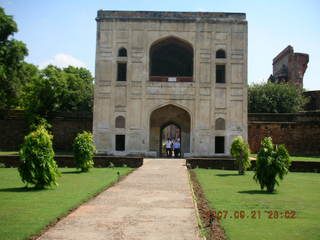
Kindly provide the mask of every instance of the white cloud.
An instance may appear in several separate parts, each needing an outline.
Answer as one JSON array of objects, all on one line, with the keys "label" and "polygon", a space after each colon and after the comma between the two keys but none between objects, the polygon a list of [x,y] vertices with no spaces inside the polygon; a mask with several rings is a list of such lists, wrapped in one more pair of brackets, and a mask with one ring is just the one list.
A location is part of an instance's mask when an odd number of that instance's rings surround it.
[{"label": "white cloud", "polygon": [[66,54],[61,53],[57,54],[51,59],[45,62],[39,64],[40,66],[40,68],[44,68],[48,65],[50,64],[63,68],[63,67],[67,67],[70,65],[76,67],[83,67],[87,68],[86,64],[72,56]]}]

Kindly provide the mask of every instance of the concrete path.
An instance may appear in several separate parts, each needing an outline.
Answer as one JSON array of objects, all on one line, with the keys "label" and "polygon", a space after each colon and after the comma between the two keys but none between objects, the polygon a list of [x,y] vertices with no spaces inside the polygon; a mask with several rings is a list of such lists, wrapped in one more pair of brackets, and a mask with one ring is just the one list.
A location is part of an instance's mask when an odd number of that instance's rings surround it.
[{"label": "concrete path", "polygon": [[194,207],[187,172],[185,165],[185,160],[177,159],[145,159],[143,166],[131,174],[121,182],[110,188],[80,207],[42,235],[39,239],[44,240],[56,240],[60,239],[67,240],[71,239],[100,240],[121,240],[125,239],[136,240],[151,240],[155,239],[172,240],[186,239],[190,240],[199,239]]}]

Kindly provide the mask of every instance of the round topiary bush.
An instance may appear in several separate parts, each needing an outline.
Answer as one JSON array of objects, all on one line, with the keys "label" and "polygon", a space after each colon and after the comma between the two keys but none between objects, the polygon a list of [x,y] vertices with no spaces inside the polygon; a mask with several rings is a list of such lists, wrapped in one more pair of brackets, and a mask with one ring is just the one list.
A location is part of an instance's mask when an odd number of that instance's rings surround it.
[{"label": "round topiary bush", "polygon": [[87,172],[91,168],[92,168],[94,164],[93,160],[93,156],[96,151],[96,149],[93,143],[93,138],[91,133],[84,131],[83,133],[79,133],[75,139],[74,138],[73,147],[74,156],[76,167],[76,168],[81,169],[82,172]]},{"label": "round topiary bush", "polygon": [[258,181],[262,190],[266,187],[268,192],[273,192],[275,188],[275,185],[279,185],[278,179],[282,180],[283,178],[288,172],[291,162],[289,154],[284,145],[275,146],[272,142],[272,137],[267,137],[262,140],[261,147],[257,156],[254,178],[257,183]]},{"label": "round topiary bush", "polygon": [[48,186],[57,185],[56,179],[60,175],[58,171],[57,165],[54,159],[54,153],[52,145],[52,137],[43,126],[39,126],[36,130],[32,132],[24,138],[24,143],[23,143],[19,153],[20,155],[20,165],[18,169],[20,175],[23,182],[34,185],[35,188],[42,189]]},{"label": "round topiary bush", "polygon": [[248,143],[244,140],[242,136],[237,136],[239,137],[234,138],[232,142],[231,149],[231,154],[235,159],[237,163],[239,166],[239,174],[242,175],[243,175],[245,170],[248,169],[251,165],[249,158],[250,151]]}]

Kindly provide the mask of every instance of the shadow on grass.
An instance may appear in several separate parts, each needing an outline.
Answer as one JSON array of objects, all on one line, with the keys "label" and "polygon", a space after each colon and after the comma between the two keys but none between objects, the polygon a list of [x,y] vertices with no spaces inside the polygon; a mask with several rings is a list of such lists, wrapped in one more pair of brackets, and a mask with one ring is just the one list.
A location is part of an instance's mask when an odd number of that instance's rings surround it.
[{"label": "shadow on grass", "polygon": [[83,173],[83,172],[76,170],[74,171],[63,171],[60,173],[65,174],[78,174]]},{"label": "shadow on grass", "polygon": [[240,175],[237,173],[231,173],[233,174],[229,173],[231,174],[214,174],[217,176],[221,177],[234,176],[243,176],[245,175]]},{"label": "shadow on grass", "polygon": [[14,188],[6,188],[0,189],[0,192],[41,192],[39,191],[50,190],[46,188],[44,189],[39,189],[31,187],[30,188],[24,187],[18,187]]},{"label": "shadow on grass", "polygon": [[272,192],[272,193],[262,190],[248,190],[246,191],[238,191],[238,193],[245,194],[256,194],[269,195],[276,194],[276,192]]}]

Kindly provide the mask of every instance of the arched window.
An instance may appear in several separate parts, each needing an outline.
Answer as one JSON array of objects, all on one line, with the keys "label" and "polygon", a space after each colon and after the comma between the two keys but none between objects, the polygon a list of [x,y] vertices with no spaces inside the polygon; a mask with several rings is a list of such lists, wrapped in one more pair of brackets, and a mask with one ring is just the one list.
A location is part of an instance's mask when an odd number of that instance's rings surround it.
[{"label": "arched window", "polygon": [[121,57],[127,57],[127,50],[124,48],[120,48],[118,52],[118,56]]},{"label": "arched window", "polygon": [[225,120],[222,118],[218,118],[217,120],[216,118],[215,125],[215,130],[225,130]]},{"label": "arched window", "polygon": [[153,77],[166,77],[176,77],[180,80],[183,80],[185,76],[185,78],[192,81],[193,71],[193,47],[187,42],[174,37],[169,37],[156,42],[152,45],[150,49],[150,78],[152,81]]},{"label": "arched window", "polygon": [[224,50],[220,49],[217,51],[216,52],[216,58],[226,58],[226,54]]},{"label": "arched window", "polygon": [[115,127],[118,128],[125,128],[125,118],[122,116],[118,116],[115,121]]}]

